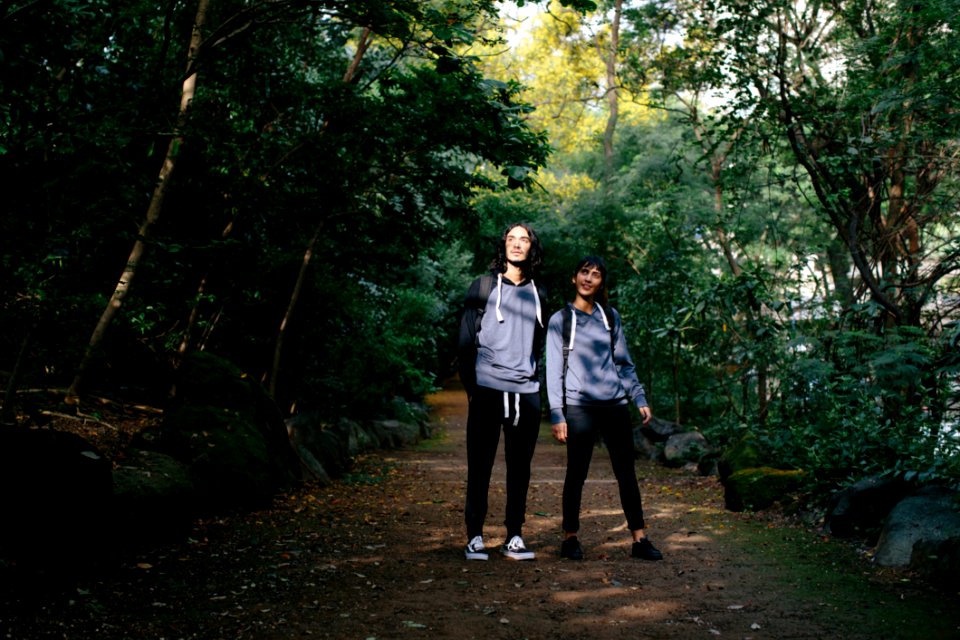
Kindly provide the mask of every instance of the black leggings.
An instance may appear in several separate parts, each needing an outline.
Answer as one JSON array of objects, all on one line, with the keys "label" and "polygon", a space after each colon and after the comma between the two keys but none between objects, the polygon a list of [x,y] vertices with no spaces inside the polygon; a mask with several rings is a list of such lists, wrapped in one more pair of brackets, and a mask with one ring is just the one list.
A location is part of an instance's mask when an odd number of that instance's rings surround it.
[{"label": "black leggings", "polygon": [[507,539],[515,535],[520,535],[525,518],[527,496],[531,474],[531,465],[541,422],[539,393],[524,394],[508,393],[478,386],[470,401],[466,435],[468,471],[465,512],[465,520],[468,539],[481,535],[488,508],[488,495],[491,476],[502,428],[504,435],[504,451],[506,467],[506,511],[504,523],[507,530]]},{"label": "black leggings", "polygon": [[619,488],[620,501],[629,529],[633,531],[645,528],[641,496],[636,475],[633,433],[628,404],[598,407],[570,406],[566,407],[567,431],[567,467],[563,490],[562,507],[563,514],[562,527],[566,533],[577,533],[580,527],[580,513],[583,487],[587,477],[598,433],[602,437],[610,456],[611,463]]}]

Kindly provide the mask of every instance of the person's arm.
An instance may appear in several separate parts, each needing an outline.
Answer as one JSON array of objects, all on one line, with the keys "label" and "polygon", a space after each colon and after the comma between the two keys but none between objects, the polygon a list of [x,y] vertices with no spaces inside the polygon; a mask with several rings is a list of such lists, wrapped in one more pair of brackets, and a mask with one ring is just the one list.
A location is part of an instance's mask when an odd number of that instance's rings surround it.
[{"label": "person's arm", "polygon": [[464,300],[461,318],[458,345],[458,365],[460,378],[469,399],[471,398],[476,388],[477,331],[478,316],[482,313],[480,297],[480,280],[478,277],[470,286]]},{"label": "person's arm", "polygon": [[622,384],[628,396],[638,409],[645,425],[652,419],[652,414],[645,396],[645,391],[637,376],[635,366],[629,352],[622,327],[622,322],[618,313],[612,309],[614,321],[613,329],[614,333],[614,342],[613,357]]},{"label": "person's arm", "polygon": [[550,319],[546,334],[546,374],[547,396],[553,437],[560,442],[566,442],[567,434],[567,428],[566,419],[563,412],[563,353],[564,337],[562,336],[563,318],[563,313],[570,313],[569,308],[565,306],[562,310],[554,314]]}]

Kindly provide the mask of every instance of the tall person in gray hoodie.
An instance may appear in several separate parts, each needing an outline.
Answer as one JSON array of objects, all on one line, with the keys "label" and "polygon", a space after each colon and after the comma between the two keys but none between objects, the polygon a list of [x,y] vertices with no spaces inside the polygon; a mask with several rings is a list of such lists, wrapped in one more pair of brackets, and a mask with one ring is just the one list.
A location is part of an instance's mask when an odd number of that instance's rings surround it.
[{"label": "tall person in gray hoodie", "polygon": [[550,317],[546,339],[547,363],[546,381],[553,436],[567,448],[567,467],[562,496],[562,526],[564,537],[561,546],[561,557],[582,561],[584,554],[578,538],[582,493],[597,438],[603,437],[618,485],[621,504],[633,541],[631,552],[633,557],[649,560],[659,560],[663,557],[646,536],[641,496],[635,469],[633,433],[629,404],[635,404],[645,425],[651,420],[652,415],[627,348],[619,313],[607,305],[607,270],[603,258],[588,255],[577,264],[572,280],[575,290],[574,301]]},{"label": "tall person in gray hoodie", "polygon": [[505,230],[489,273],[476,279],[467,291],[461,323],[458,355],[461,380],[468,396],[469,406],[466,435],[468,468],[465,507],[467,542],[464,553],[467,560],[488,560],[488,552],[483,540],[483,528],[488,509],[489,487],[500,436],[503,430],[507,496],[505,517],[506,539],[500,550],[505,557],[516,560],[533,560],[536,554],[527,548],[522,538],[532,461],[541,419],[540,387],[538,373],[545,333],[544,313],[545,295],[533,279],[543,261],[543,250],[535,231],[524,223],[515,223]]}]

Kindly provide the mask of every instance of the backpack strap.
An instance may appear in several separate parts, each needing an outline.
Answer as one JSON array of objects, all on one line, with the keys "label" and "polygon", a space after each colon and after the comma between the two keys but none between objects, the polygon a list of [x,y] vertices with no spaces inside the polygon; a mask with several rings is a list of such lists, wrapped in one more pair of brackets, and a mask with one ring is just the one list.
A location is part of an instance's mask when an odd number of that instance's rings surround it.
[{"label": "backpack strap", "polygon": [[562,350],[563,357],[562,372],[562,409],[565,415],[567,406],[566,399],[566,377],[568,369],[568,364],[569,354],[573,347],[576,326],[575,317],[575,308],[569,307],[570,314],[564,313],[563,316],[562,335],[565,341]]},{"label": "backpack strap", "polygon": [[480,287],[478,295],[474,302],[477,312],[475,317],[474,340],[475,344],[477,343],[481,327],[482,318],[485,311],[487,301],[492,293],[494,287],[495,277],[491,274],[485,274],[479,277],[479,285]]},{"label": "backpack strap", "polygon": [[482,310],[485,306],[488,299],[492,292],[494,284],[494,276],[488,273],[480,276],[480,290],[478,299],[480,303],[479,308]]}]

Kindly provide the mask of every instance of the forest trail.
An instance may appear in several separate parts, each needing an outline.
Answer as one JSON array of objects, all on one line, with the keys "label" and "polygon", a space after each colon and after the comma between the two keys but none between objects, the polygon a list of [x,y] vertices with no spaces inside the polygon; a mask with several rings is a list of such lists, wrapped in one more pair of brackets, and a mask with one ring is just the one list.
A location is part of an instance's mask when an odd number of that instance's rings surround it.
[{"label": "forest trail", "polygon": [[[12,611],[8,601],[0,612],[0,638],[20,638],[379,639],[667,639],[948,638],[960,637],[956,596],[934,591],[897,574],[875,569],[853,549],[776,518],[725,512],[719,482],[637,461],[650,537],[665,554],[663,562],[645,562],[629,558],[629,540],[606,453],[597,449],[585,491],[581,535],[587,557],[581,563],[559,559],[560,503],[565,456],[544,423],[535,456],[524,538],[538,556],[533,562],[513,562],[494,552],[488,562],[466,562],[462,556],[466,402],[462,389],[451,386],[429,397],[439,436],[415,448],[366,456],[351,475],[326,488],[306,487],[278,498],[272,509],[199,523],[188,543],[143,554],[112,573],[82,585],[66,604],[49,603]],[[504,471],[500,454],[494,470],[486,535],[490,545],[502,542]]]}]

